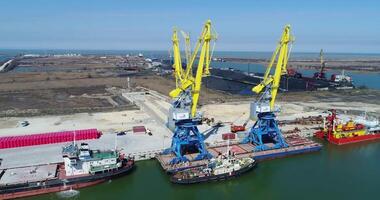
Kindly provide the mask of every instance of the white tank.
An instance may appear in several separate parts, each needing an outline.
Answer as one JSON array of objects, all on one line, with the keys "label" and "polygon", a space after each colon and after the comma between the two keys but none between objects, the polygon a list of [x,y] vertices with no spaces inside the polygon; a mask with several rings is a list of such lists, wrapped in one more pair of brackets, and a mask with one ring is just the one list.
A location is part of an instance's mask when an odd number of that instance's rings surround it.
[{"label": "white tank", "polygon": [[355,124],[356,123],[359,123],[364,125],[369,128],[373,128],[374,127],[379,126],[379,120],[375,118],[369,118],[369,117],[365,115],[363,116],[359,116],[354,119]]}]

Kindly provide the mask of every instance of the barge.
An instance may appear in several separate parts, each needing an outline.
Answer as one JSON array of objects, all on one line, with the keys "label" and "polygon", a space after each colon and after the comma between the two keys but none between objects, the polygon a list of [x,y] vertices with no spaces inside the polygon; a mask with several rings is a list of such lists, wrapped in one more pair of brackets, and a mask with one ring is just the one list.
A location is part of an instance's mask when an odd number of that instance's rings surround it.
[{"label": "barge", "polygon": [[[321,150],[321,145],[317,143],[310,139],[301,137],[295,134],[291,134],[289,135],[285,135],[285,140],[289,146],[285,148],[273,149],[255,152],[251,150],[255,148],[255,145],[250,143],[245,144],[235,143],[231,143],[230,148],[231,152],[234,153],[237,158],[252,158],[258,161],[273,159],[314,152]],[[188,169],[207,165],[208,160],[193,160],[197,157],[198,153],[184,155],[191,161],[177,164],[170,164],[170,161],[176,156],[173,154],[160,154],[156,156],[156,158],[165,172],[172,174],[184,170]],[[214,157],[216,157],[222,153],[226,152],[227,144],[221,144],[223,145],[207,146],[207,151]],[[272,144],[266,144],[269,146]]]},{"label": "barge", "polygon": [[[258,85],[262,81],[264,73],[251,73],[245,72],[231,68],[212,68],[210,76],[204,78],[204,83],[206,87],[211,89],[218,90],[226,92],[233,94],[246,95],[253,95],[253,92],[251,91],[252,87]],[[280,84],[280,90],[285,91],[304,91],[323,90],[346,89],[350,89],[355,88],[351,81],[341,81],[340,79],[336,78],[330,80],[326,79],[319,79],[311,77],[304,77],[301,75],[296,75],[292,73],[288,73],[288,74],[281,77]]]},{"label": "barge", "polygon": [[51,164],[12,168],[0,170],[0,199],[13,199],[44,194],[82,188],[98,184],[114,178],[120,177],[129,173],[134,168],[134,160],[126,158],[119,151],[113,150],[106,151],[94,150],[90,150],[88,144],[84,143],[79,146],[73,143],[63,148],[62,153],[64,162]]}]

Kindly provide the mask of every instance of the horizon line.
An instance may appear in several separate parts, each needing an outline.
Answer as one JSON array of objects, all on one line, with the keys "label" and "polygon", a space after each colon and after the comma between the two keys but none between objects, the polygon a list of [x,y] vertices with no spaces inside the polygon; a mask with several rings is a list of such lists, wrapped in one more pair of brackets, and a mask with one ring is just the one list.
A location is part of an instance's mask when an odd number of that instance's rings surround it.
[{"label": "horizon line", "polygon": [[[166,52],[169,50],[156,49],[158,50],[137,49],[94,49],[74,48],[66,48],[68,49],[62,48],[0,48],[0,51],[9,50],[18,51],[16,50],[23,51],[146,51],[144,52],[151,51],[149,52],[157,51]],[[266,51],[246,50],[216,50],[213,52],[237,52],[258,53],[273,53],[273,51]],[[324,49],[324,53],[329,54],[367,54],[380,55],[380,52],[333,52],[325,51]],[[319,51],[294,51],[291,53],[319,53]]]}]

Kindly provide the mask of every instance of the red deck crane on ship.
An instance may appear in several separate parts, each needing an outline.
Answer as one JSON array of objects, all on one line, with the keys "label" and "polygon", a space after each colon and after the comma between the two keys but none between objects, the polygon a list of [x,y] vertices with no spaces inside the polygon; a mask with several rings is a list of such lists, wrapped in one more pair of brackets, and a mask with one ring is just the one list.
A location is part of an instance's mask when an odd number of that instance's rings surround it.
[{"label": "red deck crane on ship", "polygon": [[325,62],[323,58],[323,49],[321,49],[320,54],[320,61],[321,67],[319,72],[314,73],[314,74],[313,78],[315,79],[319,79],[326,80],[327,78],[326,79],[325,66]]}]

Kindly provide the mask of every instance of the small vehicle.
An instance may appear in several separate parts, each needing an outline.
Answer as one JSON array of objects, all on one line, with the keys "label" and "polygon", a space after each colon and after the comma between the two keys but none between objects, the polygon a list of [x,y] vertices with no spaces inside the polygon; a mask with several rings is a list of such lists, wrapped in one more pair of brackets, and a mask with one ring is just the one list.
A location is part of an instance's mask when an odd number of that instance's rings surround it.
[{"label": "small vehicle", "polygon": [[23,127],[25,127],[31,124],[27,121],[21,121],[19,124]]},{"label": "small vehicle", "polygon": [[146,130],[146,134],[148,134],[150,136],[152,136],[152,132],[148,129]]},{"label": "small vehicle", "polygon": [[117,133],[117,136],[121,136],[126,135],[126,132],[125,131],[121,131]]}]

